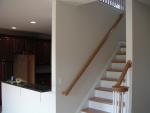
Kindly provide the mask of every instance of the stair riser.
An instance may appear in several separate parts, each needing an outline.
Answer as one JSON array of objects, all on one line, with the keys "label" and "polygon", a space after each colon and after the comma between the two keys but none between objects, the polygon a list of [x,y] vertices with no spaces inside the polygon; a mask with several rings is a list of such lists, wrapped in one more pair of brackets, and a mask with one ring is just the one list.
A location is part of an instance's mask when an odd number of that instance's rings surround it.
[{"label": "stair riser", "polygon": [[119,79],[121,74],[121,72],[115,72],[107,71],[106,73],[106,77],[110,78]]},{"label": "stair riser", "polygon": [[95,97],[97,97],[109,99],[113,99],[113,93],[111,92],[103,91],[95,90]]},{"label": "stair riser", "polygon": [[126,63],[112,63],[111,68],[114,69],[118,69],[122,70],[124,68],[125,64]]},{"label": "stair riser", "polygon": [[81,113],[87,113],[89,112],[85,112],[81,111]]},{"label": "stair riser", "polygon": [[89,101],[89,107],[94,109],[101,110],[107,112],[112,112],[113,108],[113,106],[109,104],[101,103],[93,101]]},{"label": "stair riser", "polygon": [[117,60],[121,60],[122,61],[126,60],[126,55],[116,55],[115,59]]},{"label": "stair riser", "polygon": [[120,48],[120,52],[126,52],[126,48]]},{"label": "stair riser", "polygon": [[80,112],[83,113],[88,113],[86,112]]},{"label": "stair riser", "polygon": [[116,83],[116,81],[111,81],[101,80],[100,85],[101,87],[112,88],[112,85],[113,87]]}]

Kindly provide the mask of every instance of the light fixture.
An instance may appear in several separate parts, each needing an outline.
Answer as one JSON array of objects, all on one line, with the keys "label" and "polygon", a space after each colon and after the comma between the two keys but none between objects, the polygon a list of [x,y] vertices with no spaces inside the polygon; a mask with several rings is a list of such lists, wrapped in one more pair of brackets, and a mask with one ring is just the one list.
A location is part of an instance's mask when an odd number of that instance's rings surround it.
[{"label": "light fixture", "polygon": [[38,22],[34,21],[29,22],[32,24],[36,24]]},{"label": "light fixture", "polygon": [[14,26],[10,28],[14,30],[16,29],[18,29]]}]

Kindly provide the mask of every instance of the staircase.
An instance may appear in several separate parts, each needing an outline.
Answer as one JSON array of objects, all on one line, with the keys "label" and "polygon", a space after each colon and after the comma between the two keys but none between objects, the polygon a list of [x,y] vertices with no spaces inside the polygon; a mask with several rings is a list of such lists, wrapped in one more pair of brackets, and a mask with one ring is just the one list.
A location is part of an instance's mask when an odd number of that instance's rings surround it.
[{"label": "staircase", "polygon": [[126,48],[125,44],[121,44],[119,49],[111,63],[111,64],[107,70],[106,69],[106,74],[102,77],[98,86],[100,87],[96,87],[94,93],[94,97],[89,98],[88,103],[88,108],[83,109],[82,108],[81,113],[112,113],[113,111],[113,93],[112,86],[116,84],[117,81],[120,77],[122,71],[125,65],[126,61]]}]

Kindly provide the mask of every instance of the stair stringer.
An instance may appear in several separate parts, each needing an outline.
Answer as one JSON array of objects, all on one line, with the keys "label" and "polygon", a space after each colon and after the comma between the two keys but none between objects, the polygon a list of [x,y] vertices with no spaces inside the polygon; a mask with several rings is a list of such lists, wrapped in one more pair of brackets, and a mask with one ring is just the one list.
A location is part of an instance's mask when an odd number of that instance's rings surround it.
[{"label": "stair stringer", "polygon": [[106,70],[110,65],[114,57],[118,51],[120,47],[120,42],[119,42],[115,49],[115,50],[107,62],[102,70],[102,71],[99,77],[98,77],[93,85],[83,100],[79,106],[76,112],[74,113],[81,113],[81,109],[86,108],[84,107],[88,107],[88,102],[89,98],[94,96],[94,93],[95,87],[99,86],[100,82],[100,80],[106,72]]}]

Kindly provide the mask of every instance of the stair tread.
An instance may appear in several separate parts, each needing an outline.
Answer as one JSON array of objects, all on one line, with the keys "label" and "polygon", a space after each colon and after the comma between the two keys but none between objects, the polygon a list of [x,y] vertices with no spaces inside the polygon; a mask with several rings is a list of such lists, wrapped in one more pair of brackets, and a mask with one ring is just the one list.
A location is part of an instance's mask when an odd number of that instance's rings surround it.
[{"label": "stair tread", "polygon": [[94,88],[97,90],[103,91],[112,92],[113,91],[112,88],[100,87]]},{"label": "stair tread", "polygon": [[126,55],[126,52],[117,52],[117,55]]},{"label": "stair tread", "polygon": [[126,63],[126,61],[124,60],[120,61],[122,60],[115,60],[111,62],[114,63]]},{"label": "stair tread", "polygon": [[91,113],[109,113],[107,112],[106,112],[99,110],[91,108],[86,108],[81,110],[82,112]]},{"label": "stair tread", "polygon": [[101,77],[101,80],[110,81],[115,81],[115,82],[119,80],[114,78],[103,77],[102,79]]},{"label": "stair tread", "polygon": [[111,69],[107,69],[107,71],[118,72],[122,72],[124,70],[120,69],[115,69],[109,68]]},{"label": "stair tread", "polygon": [[101,103],[109,104],[112,105],[112,100],[111,99],[107,99],[98,97],[93,97],[89,99],[89,100]]}]

